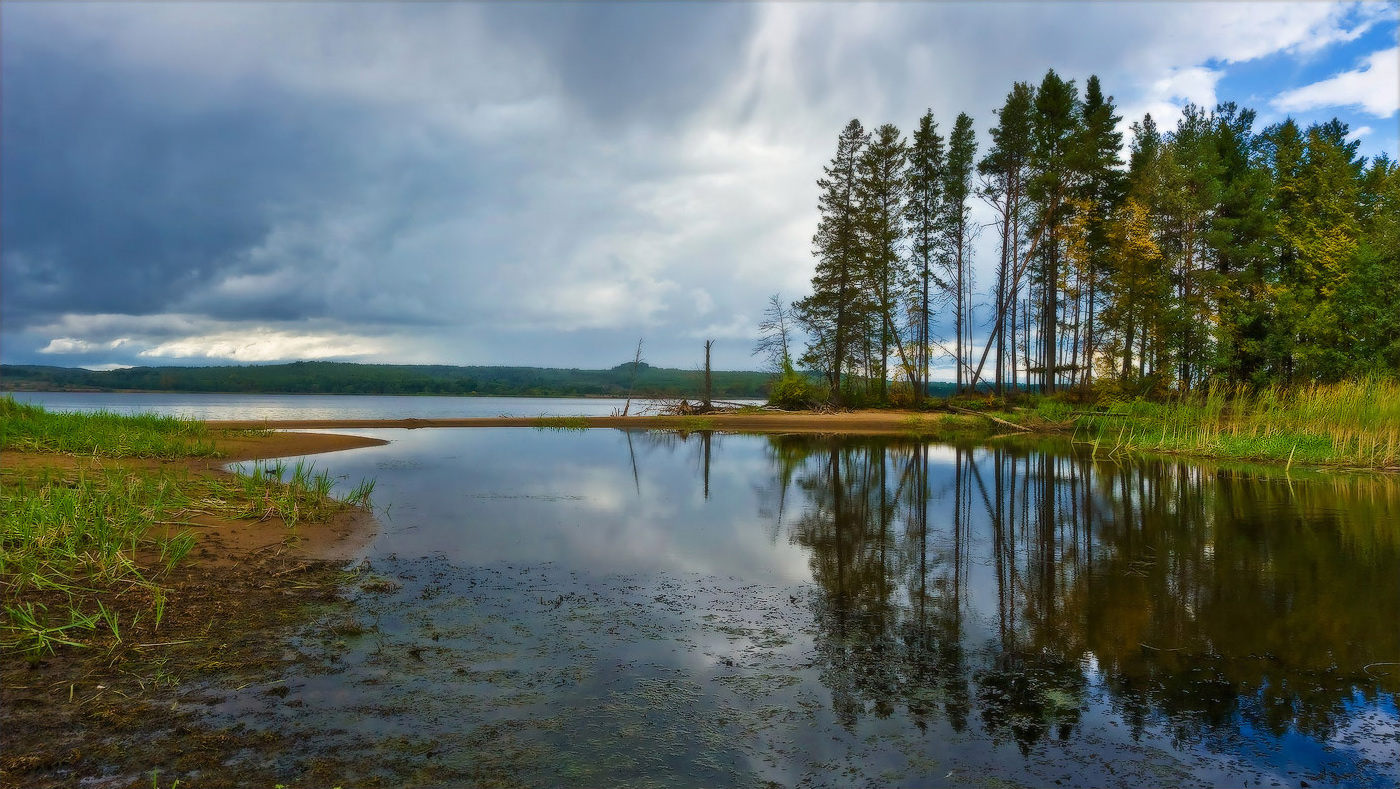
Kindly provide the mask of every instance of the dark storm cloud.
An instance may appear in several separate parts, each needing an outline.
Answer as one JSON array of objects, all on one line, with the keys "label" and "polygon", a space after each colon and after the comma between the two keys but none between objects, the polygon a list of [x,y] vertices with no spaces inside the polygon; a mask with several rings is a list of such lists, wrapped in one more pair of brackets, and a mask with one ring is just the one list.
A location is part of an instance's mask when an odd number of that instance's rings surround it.
[{"label": "dark storm cloud", "polygon": [[[231,272],[258,267],[242,254],[267,234],[276,210],[307,200],[308,184],[333,190],[345,159],[318,129],[338,121],[334,113],[279,102],[269,87],[254,89],[239,102],[190,112],[181,110],[184,89],[178,84],[160,84],[163,75],[124,73],[119,66],[64,49],[54,43],[7,37],[4,55],[3,174],[3,305],[6,324],[33,323],[63,312],[159,312]],[[298,313],[319,309],[311,298],[296,307]]]},{"label": "dark storm cloud", "polygon": [[702,108],[733,72],[748,44],[759,6],[749,3],[660,2],[654,3],[585,2],[564,4],[487,4],[484,17],[493,29],[539,54],[559,80],[562,94],[590,120],[605,125],[628,121],[665,125],[682,123],[689,114]]},{"label": "dark storm cloud", "polygon": [[[818,177],[844,122],[912,124],[930,106],[946,132],[959,110],[975,115],[981,140],[1012,80],[1038,80],[1048,66],[1079,80],[1097,72],[1128,115],[1169,109],[1173,95],[1213,103],[1214,64],[1286,48],[1314,36],[1318,6],[1205,6],[1167,14],[1181,5],[892,3],[111,3],[3,4],[0,289],[4,361],[95,364],[307,358],[370,358],[389,361],[611,365],[627,357],[642,334],[652,363],[690,364],[704,338],[719,338],[719,365],[747,366],[756,321],[769,292],[799,298],[809,285]],[[1226,23],[1201,28],[1201,7]],[[994,244],[983,238],[976,254],[990,260]]]}]

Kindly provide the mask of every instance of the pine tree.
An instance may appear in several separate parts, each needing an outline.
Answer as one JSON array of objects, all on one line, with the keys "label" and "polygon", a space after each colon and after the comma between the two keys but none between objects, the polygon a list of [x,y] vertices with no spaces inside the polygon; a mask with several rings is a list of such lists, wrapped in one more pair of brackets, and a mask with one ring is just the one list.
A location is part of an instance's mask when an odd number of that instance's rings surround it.
[{"label": "pine tree", "polygon": [[885,124],[876,129],[857,161],[857,189],[861,234],[866,258],[865,283],[874,303],[872,334],[878,338],[879,365],[873,372],[878,382],[879,400],[887,402],[888,363],[892,346],[899,352],[906,374],[912,371],[899,336],[897,322],[903,287],[907,281],[902,250],[904,233],[901,214],[907,189],[905,178],[907,147],[896,126]]},{"label": "pine tree", "polygon": [[937,277],[934,267],[944,248],[944,215],[942,209],[942,188],[945,177],[946,161],[943,138],[938,134],[932,111],[928,110],[914,131],[908,155],[906,179],[907,189],[904,216],[907,226],[912,267],[916,281],[917,302],[915,312],[917,341],[915,367],[917,371],[916,400],[921,402],[927,390],[929,371],[930,288],[946,288],[945,282]]},{"label": "pine tree", "polygon": [[1213,138],[1220,169],[1220,196],[1206,234],[1218,277],[1217,306],[1219,321],[1213,369],[1232,383],[1264,383],[1263,370],[1266,360],[1263,350],[1267,327],[1268,214],[1266,210],[1271,188],[1268,171],[1260,155],[1260,139],[1253,131],[1255,112],[1226,102],[1216,107]]},{"label": "pine tree", "polygon": [[857,197],[857,161],[869,138],[858,120],[853,119],[839,135],[836,153],[818,183],[822,190],[818,204],[820,218],[813,244],[817,265],[812,281],[813,293],[794,305],[799,321],[809,334],[809,347],[803,358],[804,364],[826,371],[833,399],[842,400],[842,371],[853,359],[864,306],[861,279],[864,260]]},{"label": "pine tree", "polygon": [[1108,249],[1107,224],[1114,209],[1123,198],[1126,184],[1121,168],[1122,135],[1115,129],[1122,118],[1116,114],[1112,96],[1104,98],[1098,76],[1090,76],[1086,84],[1078,166],[1082,179],[1077,192],[1085,211],[1087,295],[1088,299],[1084,338],[1084,384],[1091,383],[1095,345],[1096,314],[1098,309],[1098,282],[1112,263]]},{"label": "pine tree", "polygon": [[972,189],[972,174],[976,159],[976,144],[972,118],[965,113],[960,113],[950,134],[947,164],[943,186],[944,209],[947,235],[949,240],[949,283],[954,304],[956,373],[957,390],[962,392],[967,355],[964,343],[970,332],[971,273],[970,269],[971,243],[969,232],[967,201]]},{"label": "pine tree", "polygon": [[1041,293],[1040,338],[1043,389],[1048,392],[1056,388],[1059,369],[1058,337],[1060,272],[1059,265],[1061,239],[1058,228],[1063,219],[1063,204],[1075,180],[1074,164],[1080,116],[1078,95],[1073,81],[1062,80],[1053,70],[1048,71],[1036,93],[1034,122],[1032,128],[1032,159],[1034,174],[1030,182],[1029,194],[1038,205],[1041,221],[1045,226],[1045,242],[1041,246],[1041,262],[1038,279]]},{"label": "pine tree", "polygon": [[1004,359],[1009,331],[1011,338],[1011,363],[1013,384],[1015,380],[1015,326],[1007,326],[1012,320],[1011,306],[1019,301],[1018,260],[1021,242],[1020,233],[1031,150],[1031,127],[1034,93],[1029,83],[1019,82],[1014,85],[998,115],[999,124],[991,130],[992,147],[977,167],[983,179],[982,195],[999,214],[1000,255],[996,273],[996,312],[993,329],[996,349],[995,387],[998,394],[1002,394],[1005,379]]}]

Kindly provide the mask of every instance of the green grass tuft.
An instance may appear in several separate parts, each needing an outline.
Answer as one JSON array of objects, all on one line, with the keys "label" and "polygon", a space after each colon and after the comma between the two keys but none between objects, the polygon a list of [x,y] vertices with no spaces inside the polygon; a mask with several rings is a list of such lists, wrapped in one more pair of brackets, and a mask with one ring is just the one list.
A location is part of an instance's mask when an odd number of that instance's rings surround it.
[{"label": "green grass tuft", "polygon": [[542,416],[535,418],[533,424],[537,429],[546,430],[571,431],[581,431],[589,428],[589,421],[587,417],[581,416]]},{"label": "green grass tuft", "polygon": [[197,420],[151,414],[124,415],[107,412],[73,413],[50,412],[38,406],[18,402],[8,395],[0,398],[0,450],[59,453],[111,457],[171,458],[176,457],[220,457],[204,423]]}]

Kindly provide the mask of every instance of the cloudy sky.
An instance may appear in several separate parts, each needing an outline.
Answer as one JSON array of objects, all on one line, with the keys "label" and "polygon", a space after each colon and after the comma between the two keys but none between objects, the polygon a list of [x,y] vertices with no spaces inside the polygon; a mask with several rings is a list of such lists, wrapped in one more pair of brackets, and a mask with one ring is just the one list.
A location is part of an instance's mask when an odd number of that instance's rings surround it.
[{"label": "cloudy sky", "polygon": [[[1291,115],[1304,123],[1341,117],[1368,156],[1397,153],[1400,3],[968,2],[882,3],[34,3],[5,1],[0,9],[0,361],[71,366],[249,363],[309,359],[426,363],[606,367],[628,359],[641,336],[652,364],[692,368],[701,358],[703,338],[715,338],[717,367],[751,369],[756,326],[767,296],[801,297],[809,286],[818,176],[847,120],[911,128],[927,107],[946,129],[960,110],[975,117],[980,143],[1014,80],[1038,81],[1049,67],[1079,83],[1097,73],[1128,123],[1148,111],[1170,129],[1183,102],[1235,101],[1258,111],[1261,126]],[[984,266],[996,252],[990,231],[978,243]]]}]

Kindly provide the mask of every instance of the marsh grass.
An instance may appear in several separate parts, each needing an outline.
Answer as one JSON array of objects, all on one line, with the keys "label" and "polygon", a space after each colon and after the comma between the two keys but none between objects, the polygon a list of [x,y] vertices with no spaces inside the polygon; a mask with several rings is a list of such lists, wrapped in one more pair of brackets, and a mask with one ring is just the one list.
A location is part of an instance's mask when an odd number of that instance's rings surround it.
[{"label": "marsh grass", "polygon": [[1376,379],[1284,389],[1276,387],[1254,390],[1216,386],[1204,393],[1157,404],[1141,400],[1112,403],[1105,412],[1082,417],[1076,432],[1078,438],[1092,443],[1097,451],[1144,450],[1312,465],[1335,465],[1375,469],[1400,467],[1400,382]]},{"label": "marsh grass", "polygon": [[70,413],[50,412],[38,406],[18,402],[7,395],[0,398],[0,450],[61,453],[119,458],[219,457],[220,453],[205,424],[197,420],[151,414],[125,415],[108,412]]},{"label": "marsh grass", "polygon": [[919,414],[913,414],[902,420],[900,424],[902,430],[911,437],[924,438],[935,436],[943,432],[942,426],[944,421],[940,415],[927,416]]},{"label": "marsh grass", "polygon": [[533,424],[537,429],[546,430],[569,431],[581,431],[589,429],[589,420],[583,416],[541,416],[533,419]]},{"label": "marsh grass", "polygon": [[261,520],[277,516],[289,527],[293,527],[303,520],[323,521],[346,505],[368,509],[372,506],[371,498],[375,480],[362,480],[343,500],[332,497],[335,481],[326,470],[317,471],[314,463],[303,459],[289,467],[284,461],[254,462],[248,470],[236,469],[235,480],[239,491],[222,490],[224,500],[243,500],[241,516]]},{"label": "marsh grass", "polygon": [[690,415],[680,417],[679,423],[676,429],[686,432],[695,432],[712,431],[715,427],[715,421],[711,418],[703,416]]},{"label": "marsh grass", "polygon": [[[32,665],[62,646],[85,646],[100,635],[116,644],[143,615],[157,630],[166,614],[168,595],[160,580],[188,556],[195,545],[200,516],[224,519],[280,519],[287,526],[327,519],[346,506],[370,507],[374,481],[362,481],[344,501],[331,497],[334,479],[302,461],[289,470],[280,463],[227,477],[193,474],[186,468],[131,468],[102,462],[108,452],[118,457],[217,454],[201,423],[145,416],[54,414],[4,398],[0,406],[6,448],[55,453],[74,452],[92,458],[71,469],[31,464],[0,471],[0,651],[22,653]],[[114,603],[119,598],[139,598],[146,603],[123,622]]]}]

